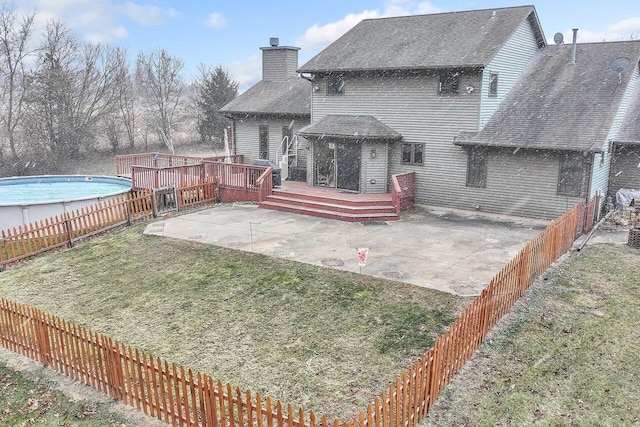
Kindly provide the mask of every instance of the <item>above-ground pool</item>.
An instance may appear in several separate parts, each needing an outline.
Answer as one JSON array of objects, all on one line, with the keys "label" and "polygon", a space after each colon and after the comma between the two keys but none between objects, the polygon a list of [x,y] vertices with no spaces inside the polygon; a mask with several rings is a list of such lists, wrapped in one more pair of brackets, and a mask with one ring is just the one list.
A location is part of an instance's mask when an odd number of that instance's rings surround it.
[{"label": "above-ground pool", "polygon": [[104,176],[66,175],[46,175],[38,176],[0,178],[0,230],[5,230],[72,211],[127,192],[131,189],[131,183],[129,179]]}]

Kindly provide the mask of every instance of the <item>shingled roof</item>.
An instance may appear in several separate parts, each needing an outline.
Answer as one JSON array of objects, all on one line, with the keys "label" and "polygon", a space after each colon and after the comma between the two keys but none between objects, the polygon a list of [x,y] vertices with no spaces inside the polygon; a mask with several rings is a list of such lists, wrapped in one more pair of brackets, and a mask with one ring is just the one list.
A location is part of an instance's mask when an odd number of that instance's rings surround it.
[{"label": "shingled roof", "polygon": [[[603,149],[607,136],[633,73],[638,73],[637,69],[640,58],[640,41],[577,44],[576,63],[571,63],[571,45],[563,45],[557,50],[555,46],[540,51],[500,105],[483,130],[474,136],[462,135],[454,142],[459,145],[475,145],[535,149],[599,152]],[[632,65],[620,75],[610,69],[609,62],[618,57],[627,57]]]},{"label": "shingled roof", "polygon": [[307,126],[299,130],[298,134],[304,137],[319,138],[327,138],[331,137],[352,140],[388,140],[392,141],[399,140],[402,136],[397,132],[374,117],[367,115],[327,115],[315,123]]},{"label": "shingled roof", "polygon": [[296,77],[283,82],[269,81],[261,81],[256,84],[220,109],[220,113],[231,116],[248,115],[260,115],[279,116],[310,117],[311,91],[310,81]]},{"label": "shingled roof", "polygon": [[499,50],[523,21],[529,20],[540,46],[545,46],[545,40],[534,6],[529,6],[515,7],[374,19],[363,20],[349,31],[297,70],[306,73],[337,71],[395,70],[437,69],[442,68],[472,68],[484,66],[490,62]]}]

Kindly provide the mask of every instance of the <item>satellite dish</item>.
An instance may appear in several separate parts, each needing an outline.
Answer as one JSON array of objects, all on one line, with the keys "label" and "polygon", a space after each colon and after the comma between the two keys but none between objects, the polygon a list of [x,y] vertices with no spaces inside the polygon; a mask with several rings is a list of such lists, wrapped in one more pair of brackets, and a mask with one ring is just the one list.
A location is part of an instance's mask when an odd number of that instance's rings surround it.
[{"label": "satellite dish", "polygon": [[562,33],[558,32],[554,35],[554,42],[558,45],[562,44],[564,40],[564,37]]},{"label": "satellite dish", "polygon": [[619,77],[619,83],[621,83],[621,78],[622,74],[630,65],[630,61],[628,58],[624,57],[619,57],[614,59],[609,62],[609,67],[613,72],[617,72]]},{"label": "satellite dish", "polygon": [[609,66],[612,71],[620,73],[624,72],[629,66],[630,65],[630,61],[628,58],[624,57],[618,57],[609,62]]},{"label": "satellite dish", "polygon": [[558,32],[554,35],[554,42],[556,43],[557,47],[557,51],[559,51],[559,46],[563,43],[564,39],[564,37],[562,33]]}]

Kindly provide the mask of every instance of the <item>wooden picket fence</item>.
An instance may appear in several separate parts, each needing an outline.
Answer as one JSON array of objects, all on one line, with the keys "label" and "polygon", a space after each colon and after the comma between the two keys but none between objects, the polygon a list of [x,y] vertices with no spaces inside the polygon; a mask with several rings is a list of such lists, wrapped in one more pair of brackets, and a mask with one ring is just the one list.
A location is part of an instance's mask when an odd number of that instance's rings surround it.
[{"label": "wooden picket fence", "polygon": [[[164,422],[182,426],[201,426],[228,427],[238,426],[291,427],[316,426],[316,420],[314,412],[305,415],[300,407],[296,412],[291,405],[284,406],[280,401],[272,402],[271,398],[232,387],[205,374],[195,373],[191,370],[132,348],[101,334],[25,305],[0,299],[0,345],[45,364],[70,377],[103,392]],[[327,417],[319,419],[319,425],[328,426]]]},{"label": "wooden picket fence", "polygon": [[448,329],[425,354],[391,384],[388,391],[382,392],[380,396],[354,419],[347,423],[347,427],[415,427],[426,415],[438,396],[483,341],[489,331],[503,316],[526,290],[548,267],[571,247],[577,236],[577,222],[582,221],[583,204],[579,203],[562,216],[551,223],[537,236],[528,243],[490,282],[487,288],[465,309]]},{"label": "wooden picket fence", "polygon": [[[36,256],[44,252],[63,247],[71,247],[78,241],[123,225],[129,225],[134,221],[156,216],[158,212],[157,204],[154,200],[154,190],[145,189],[130,192],[74,211],[0,232],[0,271],[7,265],[28,258]],[[217,195],[217,183],[214,179],[202,183],[181,187],[176,190],[178,208],[187,208],[215,202]]]},{"label": "wooden picket fence", "polygon": [[484,340],[488,332],[537,278],[556,260],[571,247],[577,235],[585,206],[579,204],[552,223],[520,251],[491,281],[488,286],[460,315],[457,319],[425,354],[397,378],[358,415],[349,421],[328,421],[326,415],[317,420],[315,414],[282,403],[221,382],[205,374],[197,373],[127,346],[110,338],[36,309],[4,299],[0,300],[0,345],[34,359],[167,423],[183,426],[245,427],[313,427],[317,425],[339,427],[415,427],[426,415],[441,392]]},{"label": "wooden picket fence", "polygon": [[23,259],[35,256],[43,252],[66,246],[71,247],[77,241],[125,224],[129,224],[135,220],[149,217],[153,213],[150,190],[142,190],[123,194],[90,206],[18,227],[8,230],[2,230],[0,237],[0,267]]}]

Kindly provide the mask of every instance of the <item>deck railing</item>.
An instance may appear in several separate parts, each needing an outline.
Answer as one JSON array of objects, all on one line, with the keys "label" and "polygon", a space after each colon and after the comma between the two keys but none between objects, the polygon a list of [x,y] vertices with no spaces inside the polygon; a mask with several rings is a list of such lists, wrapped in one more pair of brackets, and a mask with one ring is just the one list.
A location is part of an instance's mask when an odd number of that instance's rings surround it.
[{"label": "deck railing", "polygon": [[257,182],[261,175],[265,172],[266,168],[261,166],[205,161],[202,164],[205,177],[215,177],[218,181],[221,201],[225,203],[240,201],[258,201],[258,187]]},{"label": "deck railing", "polygon": [[400,216],[400,212],[409,209],[413,206],[415,195],[415,184],[416,176],[415,172],[410,172],[408,173],[392,175],[391,179],[392,197],[392,203],[396,210],[396,214]]},{"label": "deck railing", "polygon": [[205,182],[204,168],[201,163],[192,165],[182,166],[152,167],[146,166],[132,166],[131,171],[132,189],[149,189],[170,186],[182,187],[195,185]]},{"label": "deck railing", "polygon": [[262,202],[266,200],[268,196],[272,195],[273,179],[273,169],[269,166],[260,176],[256,182],[258,193],[258,197],[257,201]]},{"label": "deck railing", "polygon": [[116,164],[116,175],[122,176],[131,173],[132,166],[142,166],[159,168],[161,167],[184,166],[199,164],[206,160],[212,162],[220,162],[243,163],[243,155],[232,155],[227,157],[223,156],[202,157],[192,156],[184,156],[154,152],[149,153],[145,153],[126,155],[117,155],[115,160]]}]

